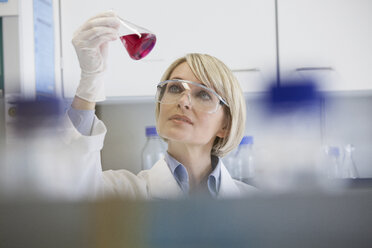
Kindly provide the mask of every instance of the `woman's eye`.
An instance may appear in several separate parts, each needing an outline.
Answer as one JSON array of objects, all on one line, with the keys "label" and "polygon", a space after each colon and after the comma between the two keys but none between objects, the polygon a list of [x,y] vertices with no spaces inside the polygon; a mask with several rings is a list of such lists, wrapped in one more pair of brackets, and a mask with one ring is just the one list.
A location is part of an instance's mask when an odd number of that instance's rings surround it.
[{"label": "woman's eye", "polygon": [[178,93],[182,92],[182,90],[180,86],[176,85],[170,85],[168,88],[168,92],[173,93]]},{"label": "woman's eye", "polygon": [[207,101],[212,100],[212,98],[210,94],[208,92],[204,91],[199,91],[197,95],[197,97],[201,99],[202,100]]}]

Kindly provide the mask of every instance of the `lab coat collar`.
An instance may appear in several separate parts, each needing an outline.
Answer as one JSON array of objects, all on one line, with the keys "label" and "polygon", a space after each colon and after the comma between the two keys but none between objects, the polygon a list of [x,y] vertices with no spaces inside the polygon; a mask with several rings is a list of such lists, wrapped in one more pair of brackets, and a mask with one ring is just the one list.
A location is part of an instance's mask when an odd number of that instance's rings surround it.
[{"label": "lab coat collar", "polygon": [[185,195],[184,194],[179,186],[172,173],[170,169],[163,158],[162,158],[148,171],[147,175],[148,187],[150,198],[157,199],[166,199],[179,198]]},{"label": "lab coat collar", "polygon": [[221,162],[221,179],[219,193],[217,197],[218,198],[234,198],[242,196],[240,190],[236,184],[234,179],[233,179],[224,165],[222,161]]},{"label": "lab coat collar", "polygon": [[[147,177],[149,194],[150,198],[157,199],[172,199],[185,197],[185,196],[177,182],[168,166],[163,158],[158,161],[146,174],[143,174],[143,177]],[[221,183],[219,192],[217,198],[232,198],[240,196],[240,191],[239,189],[223,164],[221,162]]]}]

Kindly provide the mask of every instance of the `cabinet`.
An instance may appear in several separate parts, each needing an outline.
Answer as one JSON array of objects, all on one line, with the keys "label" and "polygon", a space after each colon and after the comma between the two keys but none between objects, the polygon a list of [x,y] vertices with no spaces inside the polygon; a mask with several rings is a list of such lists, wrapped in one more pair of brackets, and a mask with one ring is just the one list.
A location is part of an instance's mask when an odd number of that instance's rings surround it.
[{"label": "cabinet", "polygon": [[372,18],[371,14],[372,8],[372,0],[300,0],[278,0],[278,19],[280,70],[282,78],[295,75],[306,76],[314,76],[318,78],[323,90],[332,91],[343,91],[372,90],[371,66],[372,62]]},{"label": "cabinet", "polygon": [[130,96],[152,96],[155,92],[155,87],[165,70],[173,60],[190,52],[208,53],[222,60],[235,72],[240,81],[245,92],[260,91],[264,89],[263,79],[272,76],[275,71],[276,64],[275,29],[275,0],[242,0],[220,1],[207,0],[201,1],[196,0],[182,1],[163,0],[121,1],[110,0],[102,1],[83,1],[65,0],[60,2],[61,12],[61,30],[64,96],[72,98],[79,81],[80,71],[78,61],[71,43],[73,33],[85,20],[94,15],[110,8],[114,10],[125,19],[151,30],[157,35],[157,43],[153,51],[145,59],[138,61],[131,60],[119,40],[110,43],[106,89],[107,97]]},{"label": "cabinet", "polygon": [[[153,1],[149,0],[137,1],[81,1],[65,0],[60,2],[61,12],[61,38],[63,69],[63,85],[65,97],[73,97],[79,79],[80,69],[71,41],[74,31],[88,18],[109,8],[113,9],[125,19],[147,28],[156,33],[158,41],[152,53],[142,61],[135,61],[130,59],[119,40],[110,44],[106,89],[108,96],[152,96],[155,91],[155,86],[164,71],[173,60],[189,52],[208,53],[222,59],[235,73],[246,93],[265,90],[265,82],[276,76],[275,13],[275,0],[232,0],[228,2],[205,0],[176,1],[166,0]],[[289,76],[317,76],[323,90],[334,91],[372,90],[372,81],[369,68],[372,63],[372,18],[370,14],[372,7],[372,2],[368,0],[301,0],[277,0],[278,12],[278,34],[280,73],[282,79]]]}]

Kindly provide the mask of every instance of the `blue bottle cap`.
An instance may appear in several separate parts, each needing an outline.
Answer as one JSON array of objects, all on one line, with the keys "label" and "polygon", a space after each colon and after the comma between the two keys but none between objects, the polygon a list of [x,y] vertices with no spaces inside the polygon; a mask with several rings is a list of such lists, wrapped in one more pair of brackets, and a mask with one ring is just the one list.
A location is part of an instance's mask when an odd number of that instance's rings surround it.
[{"label": "blue bottle cap", "polygon": [[245,144],[251,144],[255,143],[253,141],[253,136],[244,136],[241,141],[240,144],[240,145]]},{"label": "blue bottle cap", "polygon": [[154,126],[147,126],[146,129],[146,135],[147,137],[152,136],[158,136],[156,129],[156,127]]},{"label": "blue bottle cap", "polygon": [[328,154],[331,155],[338,156],[336,157],[340,156],[340,152],[338,147],[332,146],[330,146],[328,150]]}]

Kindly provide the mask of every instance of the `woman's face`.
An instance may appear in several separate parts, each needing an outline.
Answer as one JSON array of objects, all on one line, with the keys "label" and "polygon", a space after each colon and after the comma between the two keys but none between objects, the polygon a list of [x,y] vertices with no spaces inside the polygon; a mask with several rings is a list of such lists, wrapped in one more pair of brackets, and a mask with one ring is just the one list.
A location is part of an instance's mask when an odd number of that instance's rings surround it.
[{"label": "woman's face", "polygon": [[[224,137],[225,133],[224,124],[224,119],[225,115],[222,106],[218,108],[217,112],[211,114],[209,113],[203,112],[193,108],[192,103],[190,104],[188,96],[185,94],[175,104],[161,104],[159,114],[157,126],[160,136],[167,139],[169,144],[172,142],[178,142],[193,145],[200,145],[204,146],[207,145],[211,148],[216,137]],[[169,79],[178,79],[187,80],[202,84],[195,76],[186,62],[184,62],[176,67],[172,73]]]}]

